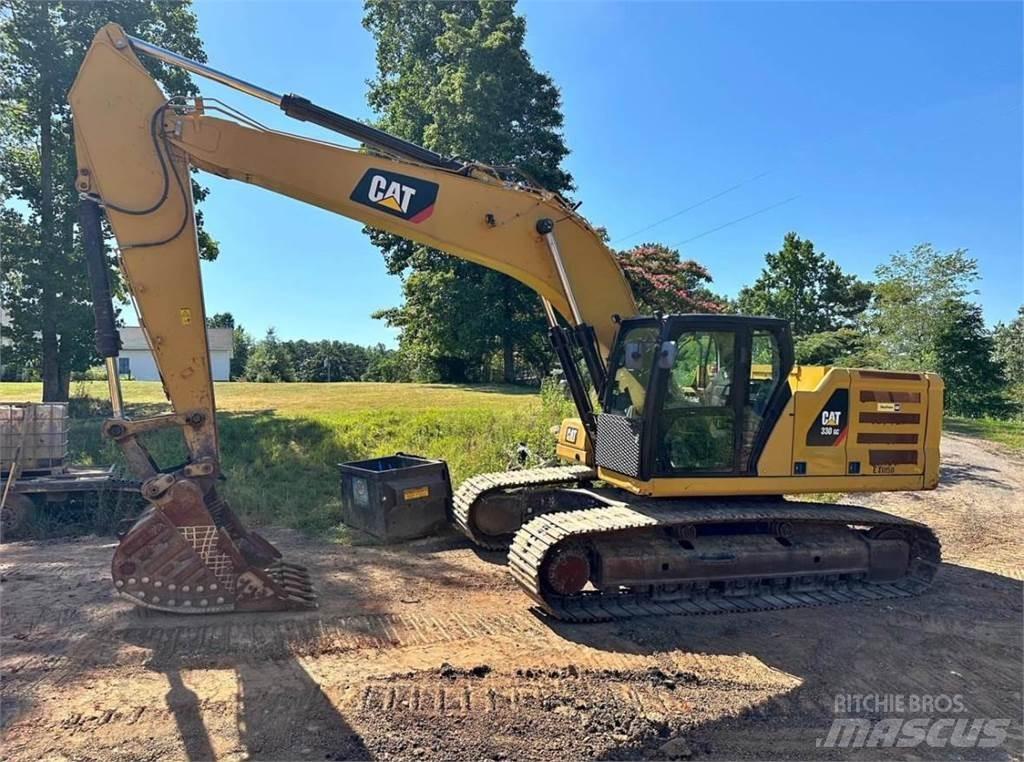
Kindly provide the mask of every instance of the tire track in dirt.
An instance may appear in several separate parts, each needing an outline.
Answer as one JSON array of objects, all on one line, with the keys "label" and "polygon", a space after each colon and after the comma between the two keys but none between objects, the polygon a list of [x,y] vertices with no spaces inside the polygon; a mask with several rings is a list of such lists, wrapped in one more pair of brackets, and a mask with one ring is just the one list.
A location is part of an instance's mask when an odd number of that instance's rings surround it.
[{"label": "tire track in dirt", "polygon": [[[766,689],[750,690],[738,685],[706,684],[692,672],[668,672],[655,668],[638,671],[603,670],[597,673],[573,668],[558,670],[527,669],[517,674],[495,674],[479,668],[462,670],[445,667],[427,672],[402,674],[355,683],[343,680],[312,683],[299,670],[278,670],[273,680],[247,684],[235,693],[225,680],[212,691],[210,681],[185,673],[184,681],[204,717],[226,717],[252,710],[259,716],[270,716],[277,726],[306,725],[307,712],[322,696],[355,727],[414,724],[452,719],[501,725],[516,721],[534,721],[552,714],[566,722],[592,719],[593,712],[613,707],[617,717],[643,723],[655,736],[671,717],[692,714],[714,693],[731,687],[735,694],[734,708],[737,712],[765,701],[772,693]],[[179,703],[144,700],[148,690],[167,691],[164,682],[154,679],[139,685],[142,695],[124,704],[109,705],[109,700],[82,699],[31,724],[33,733],[62,733],[78,740],[92,736],[115,737],[121,734],[165,734],[172,731],[179,715],[189,709]]]}]

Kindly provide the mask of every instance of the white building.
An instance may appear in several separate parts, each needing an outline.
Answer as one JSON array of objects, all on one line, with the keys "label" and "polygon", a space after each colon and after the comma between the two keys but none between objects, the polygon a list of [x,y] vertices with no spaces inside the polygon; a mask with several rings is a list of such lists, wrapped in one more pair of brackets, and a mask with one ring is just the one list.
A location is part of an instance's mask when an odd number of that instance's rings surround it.
[{"label": "white building", "polygon": [[[122,345],[118,360],[119,366],[119,374],[138,380],[159,380],[159,374],[154,359],[141,328],[137,326],[126,326],[119,329]],[[233,332],[232,328],[208,328],[207,332],[213,381],[226,381],[230,379],[230,359],[232,358]]]},{"label": "white building", "polygon": [[0,305],[0,377],[3,377],[3,363],[6,347],[10,345],[11,341],[7,335],[8,329],[10,325],[10,321],[8,316]]}]

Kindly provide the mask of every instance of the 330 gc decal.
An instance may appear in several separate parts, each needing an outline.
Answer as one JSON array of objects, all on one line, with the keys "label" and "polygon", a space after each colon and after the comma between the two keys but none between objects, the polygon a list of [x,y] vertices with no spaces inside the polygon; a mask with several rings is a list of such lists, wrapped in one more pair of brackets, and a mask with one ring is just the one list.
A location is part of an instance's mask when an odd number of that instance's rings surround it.
[{"label": "330 gc decal", "polygon": [[840,446],[845,440],[847,434],[849,402],[849,389],[837,389],[833,393],[807,431],[806,442],[807,446]]}]

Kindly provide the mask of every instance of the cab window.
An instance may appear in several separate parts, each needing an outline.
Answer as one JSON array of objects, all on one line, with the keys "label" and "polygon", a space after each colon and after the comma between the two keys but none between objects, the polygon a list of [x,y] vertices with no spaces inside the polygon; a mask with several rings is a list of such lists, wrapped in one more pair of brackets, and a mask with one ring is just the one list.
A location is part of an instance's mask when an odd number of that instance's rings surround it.
[{"label": "cab window", "polygon": [[755,331],[752,336],[751,366],[749,396],[749,407],[752,414],[760,418],[765,414],[770,397],[780,379],[781,361],[777,340],[773,334],[766,331]]},{"label": "cab window", "polygon": [[734,358],[734,333],[685,333],[676,340],[676,359],[670,372],[666,403],[666,408],[691,407],[723,407],[728,405],[735,367]]},{"label": "cab window", "polygon": [[606,412],[635,418],[639,418],[642,414],[648,387],[655,360],[660,349],[659,334],[659,326],[639,326],[626,332],[619,343],[612,358],[609,389],[606,406]]},{"label": "cab window", "polygon": [[753,452],[754,446],[773,393],[781,380],[781,360],[777,339],[772,333],[765,331],[754,331],[752,335],[750,375],[746,402],[743,412],[744,419],[741,440],[740,462],[746,466]]},{"label": "cab window", "polygon": [[732,332],[684,332],[676,338],[676,357],[668,375],[664,406],[661,412],[658,429],[658,458],[661,472],[731,471],[735,464],[735,408],[733,403],[736,369],[736,335]]}]

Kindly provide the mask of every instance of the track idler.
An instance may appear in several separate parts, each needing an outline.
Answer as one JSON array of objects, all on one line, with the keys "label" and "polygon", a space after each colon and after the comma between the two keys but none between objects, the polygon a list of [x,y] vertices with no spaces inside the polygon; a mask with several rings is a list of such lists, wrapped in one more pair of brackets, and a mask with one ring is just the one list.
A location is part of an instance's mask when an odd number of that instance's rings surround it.
[{"label": "track idler", "polygon": [[120,541],[112,562],[112,576],[117,592],[140,606],[169,612],[198,614],[238,611],[263,611],[317,608],[317,599],[305,567],[284,562],[276,547],[256,533],[246,530],[225,502],[212,489],[205,498],[198,485],[186,478],[176,482],[147,509]]}]

